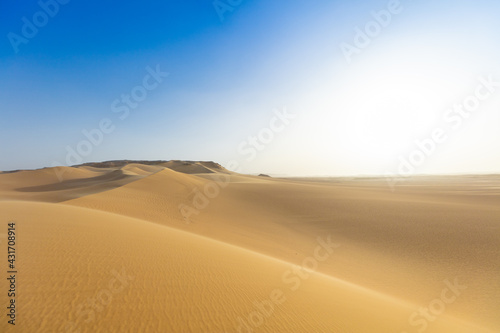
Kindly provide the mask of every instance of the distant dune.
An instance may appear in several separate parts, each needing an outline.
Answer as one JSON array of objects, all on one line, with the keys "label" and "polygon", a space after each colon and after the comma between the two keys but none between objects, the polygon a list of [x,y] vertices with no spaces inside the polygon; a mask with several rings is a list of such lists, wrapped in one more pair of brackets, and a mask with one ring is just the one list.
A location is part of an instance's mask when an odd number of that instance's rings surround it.
[{"label": "distant dune", "polygon": [[[500,265],[500,176],[418,177],[403,183],[392,193],[383,179],[289,179],[242,175],[227,170],[215,162],[175,161],[110,161],[76,166],[0,173],[0,215],[3,222],[16,221],[18,233],[19,294],[17,298],[18,325],[12,327],[3,319],[0,323],[0,332],[286,332],[413,333],[500,333]],[[0,301],[6,305],[7,279],[2,279]]]}]

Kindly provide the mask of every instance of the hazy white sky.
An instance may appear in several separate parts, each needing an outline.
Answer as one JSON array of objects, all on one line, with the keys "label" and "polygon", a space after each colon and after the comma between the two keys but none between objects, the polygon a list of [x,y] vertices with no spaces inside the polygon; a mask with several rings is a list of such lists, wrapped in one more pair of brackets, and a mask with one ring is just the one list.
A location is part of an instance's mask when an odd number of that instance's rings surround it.
[{"label": "hazy white sky", "polygon": [[[54,18],[26,43],[18,44],[16,51],[8,37],[3,39],[0,57],[1,84],[0,169],[34,168],[59,164],[116,159],[167,159],[213,160],[225,165],[231,160],[237,161],[243,172],[288,175],[338,175],[424,173],[500,173],[500,48],[497,42],[500,29],[498,1],[475,1],[342,1],[246,1],[224,13],[219,12],[208,2],[153,1],[116,7],[92,1],[65,5]],[[16,4],[2,5],[10,15],[0,25],[6,37],[10,31],[22,36],[23,16],[31,17],[41,8],[34,2],[27,7]],[[133,95],[127,105],[123,95]],[[295,117],[283,116],[284,109]]]}]

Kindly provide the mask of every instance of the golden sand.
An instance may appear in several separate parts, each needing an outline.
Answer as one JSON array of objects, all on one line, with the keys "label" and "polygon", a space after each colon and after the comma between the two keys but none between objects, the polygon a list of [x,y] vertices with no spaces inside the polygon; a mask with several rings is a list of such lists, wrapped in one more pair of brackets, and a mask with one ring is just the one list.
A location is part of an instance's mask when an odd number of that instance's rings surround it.
[{"label": "golden sand", "polygon": [[[392,193],[383,179],[279,179],[234,174],[215,164],[176,161],[157,165],[131,164],[120,167],[99,168],[87,166],[0,173],[0,241],[5,252],[8,221],[15,221],[17,230],[17,266],[16,326],[8,325],[5,306],[0,324],[0,332],[349,332],[369,333],[384,332],[475,333],[500,331],[500,264],[500,176],[477,176],[416,178],[403,183]],[[0,285],[0,304],[7,304],[8,280],[2,279]]]}]

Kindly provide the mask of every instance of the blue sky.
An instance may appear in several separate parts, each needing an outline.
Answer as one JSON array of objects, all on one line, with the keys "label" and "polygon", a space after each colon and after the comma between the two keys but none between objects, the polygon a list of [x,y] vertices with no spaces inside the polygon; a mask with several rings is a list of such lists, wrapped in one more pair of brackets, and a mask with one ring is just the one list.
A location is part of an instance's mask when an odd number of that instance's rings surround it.
[{"label": "blue sky", "polygon": [[[397,169],[399,157],[411,154],[415,139],[424,139],[439,123],[440,114],[475,90],[478,76],[497,75],[500,81],[498,36],[500,25],[497,19],[500,7],[496,1],[400,1],[401,13],[391,15],[390,23],[371,39],[371,44],[347,61],[341,47],[343,42],[353,45],[357,27],[363,29],[373,18],[372,11],[379,12],[388,8],[388,1],[244,1],[230,8],[221,18],[211,0],[120,2],[83,1],[73,0],[58,7],[58,12],[39,28],[35,36],[18,45],[17,54],[9,39],[9,32],[22,37],[23,16],[31,22],[42,9],[37,1],[6,1],[1,4],[0,31],[0,101],[0,170],[67,165],[68,148],[75,150],[86,138],[82,132],[98,128],[101,120],[109,119],[115,128],[85,155],[78,156],[85,162],[115,159],[171,159],[214,160],[223,164],[230,160],[238,160],[246,172],[298,175],[329,175],[378,174]],[[499,89],[457,132],[417,169],[424,173],[500,172]],[[158,67],[169,74],[124,120],[111,107],[112,103],[142,83],[149,69]],[[239,149],[249,138],[267,127],[276,110],[285,108],[297,117],[250,160]],[[421,96],[426,102],[415,109],[414,96]],[[416,122],[407,122],[416,114],[426,116]],[[396,94],[388,93],[394,87],[402,87]],[[363,99],[372,103],[359,105]]]}]

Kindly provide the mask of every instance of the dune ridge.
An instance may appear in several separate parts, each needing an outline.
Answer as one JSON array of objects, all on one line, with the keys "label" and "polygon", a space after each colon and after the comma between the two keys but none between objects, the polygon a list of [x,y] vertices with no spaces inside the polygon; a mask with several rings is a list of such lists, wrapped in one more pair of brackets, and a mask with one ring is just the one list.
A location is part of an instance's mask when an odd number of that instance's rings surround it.
[{"label": "dune ridge", "polygon": [[[234,174],[214,163],[173,161],[154,164],[128,163],[121,165],[87,165],[66,169],[25,171],[0,174],[0,212],[4,220],[16,220],[24,240],[18,254],[25,259],[19,265],[25,279],[19,310],[27,320],[23,320],[24,329],[45,332],[134,332],[139,331],[200,332],[415,332],[424,326],[409,323],[411,316],[420,309],[436,303],[448,282],[457,280],[467,288],[436,318],[425,323],[427,332],[496,332],[500,326],[495,310],[499,308],[500,288],[495,282],[500,273],[496,263],[499,253],[500,236],[497,177],[479,176],[465,184],[460,178],[417,181],[394,193],[388,191],[383,180],[322,181],[307,179],[280,179]],[[288,273],[312,260],[320,237],[340,245],[312,271],[300,271],[306,278]],[[133,277],[120,292],[112,293],[109,281],[121,270]],[[220,191],[203,207],[197,207],[195,199],[217,185]],[[85,304],[100,295],[112,295],[112,301],[95,309]],[[179,208],[183,204],[199,211],[188,224]],[[269,303],[275,290],[281,290],[281,304]],[[54,171],[66,171],[68,179],[59,182]],[[55,295],[50,307],[44,306]]]}]

